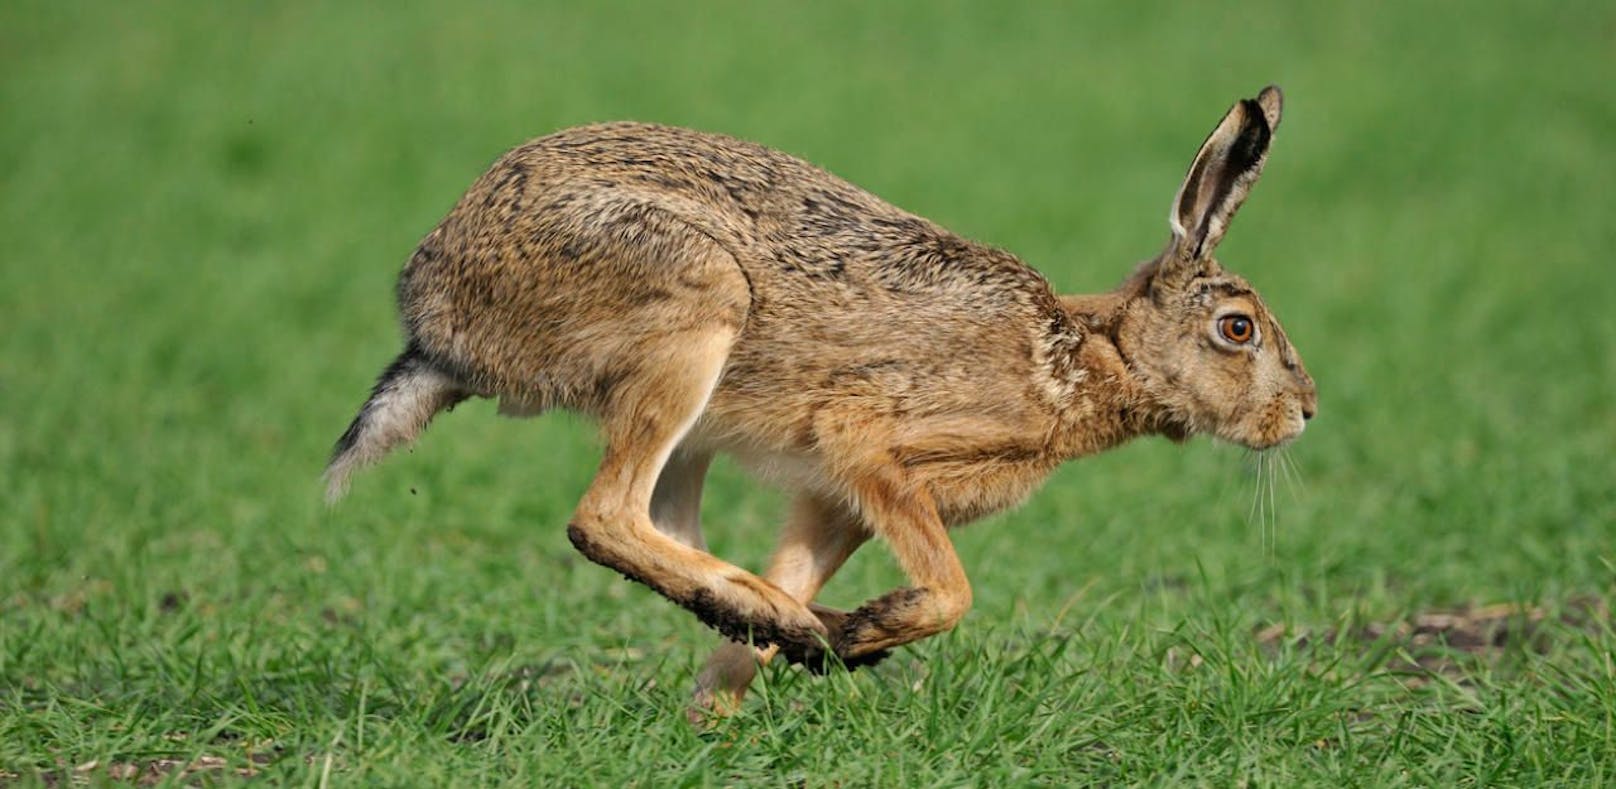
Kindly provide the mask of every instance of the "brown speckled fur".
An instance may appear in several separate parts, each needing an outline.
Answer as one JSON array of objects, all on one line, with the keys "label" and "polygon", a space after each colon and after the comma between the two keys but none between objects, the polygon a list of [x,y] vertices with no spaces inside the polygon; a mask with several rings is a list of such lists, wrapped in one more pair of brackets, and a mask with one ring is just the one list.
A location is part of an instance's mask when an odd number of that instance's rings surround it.
[{"label": "brown speckled fur", "polygon": [[[874,661],[892,648],[954,627],[970,605],[971,589],[945,530],[1019,503],[1060,463],[1151,433],[1179,439],[1202,432],[1260,449],[1294,438],[1315,407],[1314,387],[1277,322],[1247,283],[1223,271],[1210,254],[1262,168],[1281,107],[1277,89],[1236,105],[1203,145],[1173,205],[1171,244],[1110,294],[1058,297],[1039,273],[1008,253],[967,240],[791,156],[728,137],[648,124],[619,123],[566,129],[511,150],[479,179],[409,260],[397,288],[408,344],[338,446],[328,473],[335,495],[351,471],[414,437],[436,411],[464,397],[499,398],[502,412],[526,416],[561,407],[596,417],[607,441],[601,467],[568,526],[569,538],[589,558],[648,585],[730,637],[755,642],[722,646],[698,681],[698,709],[724,713],[740,701],[759,661],[776,653],[817,665],[829,649],[848,666]],[[702,475],[716,452],[725,452],[800,497],[767,573],[757,577],[706,553],[697,517]],[[871,535],[892,549],[912,583],[846,614],[811,604],[822,584]],[[1217,319],[1232,312],[1250,316],[1258,334],[1244,346],[1220,338]]]}]

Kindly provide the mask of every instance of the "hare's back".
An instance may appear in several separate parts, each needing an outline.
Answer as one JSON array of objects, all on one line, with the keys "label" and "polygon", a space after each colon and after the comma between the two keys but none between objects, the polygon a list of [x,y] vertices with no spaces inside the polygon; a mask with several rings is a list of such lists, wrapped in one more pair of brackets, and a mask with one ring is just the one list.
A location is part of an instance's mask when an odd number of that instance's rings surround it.
[{"label": "hare's back", "polygon": [[[1002,399],[1008,393],[992,383],[1025,377],[1035,337],[1059,311],[1043,277],[1009,254],[970,242],[791,155],[721,135],[639,123],[616,123],[563,130],[511,150],[479,179],[408,265],[400,292],[407,321],[428,345],[447,346],[451,338],[432,339],[432,328],[463,324],[489,341],[455,341],[457,347],[483,347],[499,337],[525,337],[500,344],[533,360],[520,369],[538,369],[549,334],[633,307],[627,300],[612,309],[606,301],[644,290],[648,297],[681,291],[692,279],[716,277],[713,254],[679,255],[684,246],[724,249],[750,301],[714,406],[754,404],[788,390],[820,402],[857,391],[897,407],[951,408],[931,401],[940,386],[952,387],[951,400]],[[663,297],[658,309],[678,310]]]},{"label": "hare's back", "polygon": [[[848,394],[850,390],[893,400],[896,409],[923,397],[926,408],[939,407],[937,386],[954,387],[948,397],[964,408],[1002,406],[1009,391],[1024,386],[1037,339],[1061,313],[1045,278],[1011,254],[967,240],[799,158],[748,141],[680,128],[629,122],[567,129],[512,152],[555,171],[560,192],[583,192],[594,205],[606,194],[651,202],[721,243],[745,272],[753,301],[717,401],[735,404],[773,398],[779,405]],[[990,406],[974,402],[979,398],[998,399]]]},{"label": "hare's back", "polygon": [[756,225],[791,214],[815,194],[825,194],[838,201],[856,204],[861,210],[876,210],[880,201],[849,183],[799,158],[745,140],[683,128],[631,122],[618,122],[565,129],[534,140],[507,153],[490,173],[505,168],[532,172],[524,188],[535,198],[545,193],[575,195],[588,201],[616,198],[652,203],[732,242],[762,241]]},{"label": "hare's back", "polygon": [[564,129],[511,150],[487,172],[466,197],[474,210],[512,206],[507,225],[541,231],[548,236],[592,233],[649,210],[686,223],[731,251],[751,277],[771,278],[777,274],[861,290],[871,286],[890,296],[975,295],[1026,296],[1025,290],[1048,291],[1042,276],[1008,254],[974,244],[802,159],[749,141],[683,128],[632,122],[617,122]]}]

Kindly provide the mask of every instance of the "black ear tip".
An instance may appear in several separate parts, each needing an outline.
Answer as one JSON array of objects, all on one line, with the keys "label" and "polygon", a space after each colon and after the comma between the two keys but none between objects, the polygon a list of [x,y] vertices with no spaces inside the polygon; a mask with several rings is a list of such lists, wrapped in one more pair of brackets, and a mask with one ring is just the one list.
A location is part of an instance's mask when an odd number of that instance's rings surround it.
[{"label": "black ear tip", "polygon": [[1227,163],[1233,172],[1243,172],[1258,166],[1268,149],[1278,120],[1277,113],[1270,114],[1268,107],[1264,106],[1260,99],[1242,99],[1240,103],[1243,113],[1243,120],[1238,136],[1231,141],[1227,155]]},{"label": "black ear tip", "polygon": [[1277,85],[1270,84],[1261,90],[1254,100],[1260,109],[1271,130],[1277,128],[1282,111],[1283,103],[1283,93]]}]

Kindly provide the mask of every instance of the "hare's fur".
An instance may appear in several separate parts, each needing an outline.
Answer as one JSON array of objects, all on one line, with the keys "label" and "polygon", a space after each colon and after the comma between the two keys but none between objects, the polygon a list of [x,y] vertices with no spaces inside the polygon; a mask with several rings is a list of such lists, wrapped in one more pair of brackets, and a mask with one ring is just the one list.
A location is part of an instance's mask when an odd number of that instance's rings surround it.
[{"label": "hare's fur", "polygon": [[[1178,438],[1202,432],[1260,448],[1293,438],[1315,406],[1312,384],[1276,321],[1248,285],[1223,271],[1209,255],[1261,169],[1280,112],[1277,90],[1237,104],[1203,146],[1175,202],[1169,248],[1108,295],[1058,297],[1040,274],[1006,252],[968,241],[789,155],[727,137],[647,124],[621,123],[567,129],[502,155],[420,245],[403,272],[397,291],[408,343],[338,445],[328,475],[334,496],[355,468],[410,440],[435,413],[469,396],[499,398],[502,412],[526,416],[561,407],[596,417],[605,436],[604,457],[567,530],[584,555],[660,592],[737,642],[719,649],[698,683],[701,705],[722,710],[740,700],[759,660],[776,652],[817,667],[828,649],[849,666],[874,661],[893,647],[951,628],[970,606],[972,592],[945,530],[1021,502],[1060,462],[1154,432]],[[709,459],[723,451],[798,495],[768,571],[760,577],[707,554],[699,525],[700,490]],[[846,613],[811,605],[823,583],[871,535],[888,543],[912,583]],[[1232,312],[1250,317],[1257,335],[1248,345],[1232,346],[1216,335],[1215,321]]]}]

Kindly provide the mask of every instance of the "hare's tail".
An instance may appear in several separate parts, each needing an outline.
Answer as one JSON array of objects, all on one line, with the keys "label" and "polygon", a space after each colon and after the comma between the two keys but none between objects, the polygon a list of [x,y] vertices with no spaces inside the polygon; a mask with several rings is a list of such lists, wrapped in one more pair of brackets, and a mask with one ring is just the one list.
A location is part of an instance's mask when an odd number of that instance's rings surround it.
[{"label": "hare's tail", "polygon": [[414,440],[436,414],[464,399],[466,395],[453,379],[432,366],[412,343],[385,369],[378,379],[369,398],[336,444],[324,474],[327,501],[334,502],[345,493],[349,476],[356,470],[379,460],[393,449]]}]

